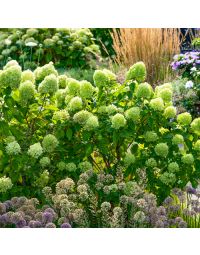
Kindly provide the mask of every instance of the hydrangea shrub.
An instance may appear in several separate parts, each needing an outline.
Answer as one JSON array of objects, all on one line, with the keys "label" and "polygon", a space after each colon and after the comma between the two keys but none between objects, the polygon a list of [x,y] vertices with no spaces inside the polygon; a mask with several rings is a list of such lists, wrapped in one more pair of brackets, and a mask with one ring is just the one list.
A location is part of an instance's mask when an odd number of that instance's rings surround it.
[{"label": "hydrangea shrub", "polygon": [[146,74],[146,69],[144,64],[140,62],[133,65],[127,73],[125,82],[121,84],[117,82],[115,74],[106,69],[94,71],[94,84],[84,81],[79,81],[63,76],[59,76],[52,63],[37,68],[34,72],[22,70],[16,61],[10,61],[0,73],[0,158],[0,176],[11,177],[13,186],[10,192],[26,195],[33,194],[41,195],[41,187],[47,184],[51,186],[65,177],[69,177],[77,180],[80,174],[92,169],[105,172],[115,176],[118,167],[123,167],[123,173],[128,181],[139,181],[138,169],[144,169],[147,181],[146,189],[157,195],[159,200],[163,200],[170,192],[173,187],[184,187],[189,181],[196,187],[199,176],[200,166],[199,150],[200,118],[192,119],[191,115],[187,112],[177,115],[176,109],[172,103],[172,85],[168,83],[159,86],[154,90],[151,85],[145,82]]}]

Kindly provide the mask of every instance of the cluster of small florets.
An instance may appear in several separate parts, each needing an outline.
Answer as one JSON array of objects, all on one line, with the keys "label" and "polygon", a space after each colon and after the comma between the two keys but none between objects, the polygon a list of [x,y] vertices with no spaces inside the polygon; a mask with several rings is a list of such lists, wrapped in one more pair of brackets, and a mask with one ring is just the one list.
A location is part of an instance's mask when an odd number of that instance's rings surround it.
[{"label": "cluster of small florets", "polygon": [[146,166],[149,167],[153,168],[157,166],[157,163],[155,159],[153,158],[149,158],[145,163]]},{"label": "cluster of small florets", "polygon": [[144,135],[145,141],[148,142],[154,142],[158,139],[158,135],[153,131],[147,131]]},{"label": "cluster of small florets", "polygon": [[91,113],[85,110],[82,110],[80,111],[75,114],[74,114],[73,118],[74,122],[82,125],[86,123],[85,122],[93,115]]},{"label": "cluster of small florets", "polygon": [[190,166],[188,165],[193,165],[194,161],[194,158],[192,154],[186,154],[182,156],[182,159],[181,159],[184,164]]},{"label": "cluster of small florets", "polygon": [[163,101],[167,103],[172,101],[172,90],[168,89],[169,88],[165,88],[163,89],[159,92],[159,96],[163,99]]},{"label": "cluster of small florets", "polygon": [[152,97],[153,91],[151,85],[145,82],[146,83],[143,83],[139,84],[136,94],[136,95],[138,98],[149,99]]},{"label": "cluster of small florets", "polygon": [[165,108],[164,113],[165,118],[170,119],[175,118],[175,117],[177,113],[176,108],[172,106],[167,106],[169,107]]},{"label": "cluster of small florets", "polygon": [[197,140],[195,144],[194,145],[194,150],[198,151],[199,153],[200,149],[200,140]]},{"label": "cluster of small florets", "polygon": [[196,120],[195,118],[191,124],[191,127],[194,133],[197,133],[195,134],[200,135],[200,118],[196,118]]},{"label": "cluster of small florets", "polygon": [[125,115],[127,119],[132,121],[136,123],[140,120],[140,108],[138,107],[133,107],[129,109],[125,112]]},{"label": "cluster of small florets", "polygon": [[72,111],[72,112],[81,110],[83,106],[83,102],[81,98],[77,96],[75,97],[73,97],[70,101],[68,106],[70,111]]},{"label": "cluster of small florets", "polygon": [[58,73],[54,67],[53,63],[51,62],[48,64],[47,64],[42,67],[38,67],[34,72],[35,78],[37,81],[41,81],[47,76],[53,74],[56,76],[58,76]]},{"label": "cluster of small florets", "polygon": [[53,74],[49,74],[51,75],[46,76],[43,81],[39,84],[38,89],[39,93],[44,94],[55,94],[58,89],[58,84],[57,77]]},{"label": "cluster of small florets", "polygon": [[174,173],[170,173],[167,172],[163,173],[160,177],[160,179],[164,184],[169,185],[173,185],[176,181],[176,177]]},{"label": "cluster of small florets", "polygon": [[58,78],[58,87],[62,89],[65,89],[67,85],[67,81],[68,77],[65,75],[59,75]]},{"label": "cluster of small florets", "polygon": [[96,70],[94,73],[93,78],[95,85],[99,88],[107,87],[111,83],[116,81],[116,75],[109,71],[110,70],[104,69],[102,70]]},{"label": "cluster of small florets", "polygon": [[190,113],[184,112],[186,113],[182,113],[177,116],[177,119],[178,123],[182,126],[189,125],[190,124],[192,120],[192,115],[191,117]]},{"label": "cluster of small florets", "polygon": [[13,65],[9,65],[9,63],[7,63],[7,64],[2,72],[0,72],[0,85],[3,87],[10,87],[12,89],[16,89],[18,88],[21,81],[21,73],[22,75],[21,67],[17,64]]},{"label": "cluster of small florets", "polygon": [[113,128],[118,130],[119,129],[125,127],[126,123],[126,120],[124,116],[123,115],[123,114],[118,113],[116,114],[111,118],[112,124],[112,126]]},{"label": "cluster of small florets", "polygon": [[7,190],[11,189],[13,185],[11,179],[8,177],[4,177],[6,176],[0,178],[0,193],[4,193],[8,191]]},{"label": "cluster of small florets", "polygon": [[124,160],[124,163],[126,167],[130,167],[129,166],[134,164],[136,159],[135,160],[135,156],[131,153],[126,153]]},{"label": "cluster of small florets", "polygon": [[42,155],[43,151],[43,149],[40,143],[36,143],[32,145],[31,145],[28,151],[28,155],[29,155],[34,158],[36,159],[40,157]]},{"label": "cluster of small florets", "polygon": [[8,155],[16,155],[20,153],[21,152],[21,148],[17,141],[12,141],[14,142],[7,143],[6,148],[5,148]]},{"label": "cluster of small florets", "polygon": [[56,137],[54,135],[50,134],[46,136],[45,136],[42,142],[42,144],[44,151],[49,152],[49,153],[53,152],[58,145],[58,141]]},{"label": "cluster of small florets", "polygon": [[176,145],[180,144],[184,144],[184,139],[182,135],[177,134],[173,137],[172,142],[172,143]]},{"label": "cluster of small florets", "polygon": [[48,157],[42,157],[40,160],[40,164],[42,167],[43,168],[44,168],[50,165],[50,158]]},{"label": "cluster of small florets", "polygon": [[155,152],[158,156],[163,157],[167,157],[169,150],[168,145],[165,143],[160,143],[156,145],[155,148]]},{"label": "cluster of small florets", "polygon": [[168,168],[169,172],[174,173],[174,172],[178,172],[179,170],[179,165],[175,162],[171,162],[170,164],[169,162]]},{"label": "cluster of small florets", "polygon": [[80,84],[80,95],[82,98],[91,99],[93,95],[94,89],[94,88],[90,82],[86,81],[81,81]]},{"label": "cluster of small florets", "polygon": [[30,81],[28,80],[20,84],[19,89],[19,93],[20,99],[22,103],[26,103],[33,98],[36,91],[35,89],[35,85]]},{"label": "cluster of small florets", "polygon": [[156,111],[163,111],[164,109],[164,103],[162,98],[155,98],[151,100],[149,104],[151,108],[155,110]]},{"label": "cluster of small florets", "polygon": [[68,120],[69,120],[70,116],[67,110],[61,110],[54,112],[52,119],[56,121],[61,121],[62,122],[63,121],[64,122]]},{"label": "cluster of small florets", "polygon": [[137,62],[137,63],[130,67],[130,68],[126,74],[126,80],[136,80],[138,82],[144,82],[146,78],[146,68],[144,63],[142,62]]},{"label": "cluster of small florets", "polygon": [[85,172],[92,169],[93,168],[91,163],[87,161],[86,161],[79,163],[78,167],[80,168],[82,172]]},{"label": "cluster of small florets", "polygon": [[90,116],[86,121],[84,127],[85,130],[91,131],[96,129],[99,125],[98,118],[95,116]]}]

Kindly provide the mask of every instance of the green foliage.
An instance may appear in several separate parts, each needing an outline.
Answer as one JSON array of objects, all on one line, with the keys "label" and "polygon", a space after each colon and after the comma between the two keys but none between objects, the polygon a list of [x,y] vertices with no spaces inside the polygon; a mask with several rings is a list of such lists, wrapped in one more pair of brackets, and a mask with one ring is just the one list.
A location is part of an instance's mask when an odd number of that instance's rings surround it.
[{"label": "green foliage", "polygon": [[[7,176],[12,180],[13,186],[7,194],[7,196],[18,194],[41,196],[41,187],[47,185],[52,186],[65,177],[72,178],[76,182],[80,174],[92,169],[97,172],[103,172],[111,174],[112,178],[116,177],[118,167],[123,167],[123,173],[127,182],[140,181],[141,177],[138,171],[142,169],[146,176],[146,190],[156,194],[160,203],[168,194],[173,187],[184,187],[189,181],[195,186],[199,177],[200,165],[199,148],[200,122],[199,118],[193,120],[189,113],[179,114],[176,118],[176,110],[170,101],[172,88],[171,84],[165,84],[157,87],[155,92],[149,83],[138,83],[141,77],[140,73],[131,80],[126,80],[123,84],[117,83],[115,74],[106,69],[94,71],[94,85],[86,81],[81,82],[63,75],[59,76],[51,62],[33,72],[28,71],[20,72],[17,87],[10,83],[0,82],[1,89],[0,120],[0,177]],[[5,71],[14,66],[18,76],[20,68],[17,63],[9,62],[0,74],[1,81]],[[161,98],[166,90],[170,96],[166,98]],[[21,98],[26,99],[25,103],[21,104]],[[116,190],[116,185],[112,185],[112,189]],[[14,77],[11,71],[10,76]]]}]

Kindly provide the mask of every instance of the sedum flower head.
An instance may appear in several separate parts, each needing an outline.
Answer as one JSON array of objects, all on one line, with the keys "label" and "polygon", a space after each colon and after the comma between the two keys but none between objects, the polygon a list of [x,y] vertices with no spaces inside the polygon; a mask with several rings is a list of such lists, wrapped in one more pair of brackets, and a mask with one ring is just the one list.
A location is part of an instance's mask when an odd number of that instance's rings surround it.
[{"label": "sedum flower head", "polygon": [[21,67],[17,65],[14,65],[7,68],[0,73],[0,86],[5,87],[11,87],[11,89],[16,89],[18,88],[21,81],[21,73],[22,75]]},{"label": "sedum flower head", "polygon": [[191,123],[192,119],[191,115],[189,114],[191,113],[184,112],[186,113],[182,113],[177,116],[177,120],[178,122],[181,126],[188,125]]},{"label": "sedum flower head", "polygon": [[109,80],[108,76],[104,71],[100,70],[96,70],[94,73],[93,77],[94,83],[98,88],[100,88],[105,87],[109,85]]},{"label": "sedum flower head", "polygon": [[118,113],[114,115],[111,119],[112,123],[112,127],[115,129],[119,129],[125,127],[126,123],[126,120],[122,114]]},{"label": "sedum flower head", "polygon": [[160,177],[160,179],[164,184],[169,186],[170,185],[174,185],[174,184],[176,181],[176,177],[174,173],[170,173],[167,172],[163,173]]},{"label": "sedum flower head", "polygon": [[156,99],[152,99],[149,104],[151,108],[155,110],[156,111],[163,111],[164,109],[164,103],[162,98],[154,98]]},{"label": "sedum flower head", "polygon": [[99,126],[98,118],[96,116],[92,116],[88,118],[84,126],[84,130],[85,129],[89,131],[94,130]]},{"label": "sedum flower head", "polygon": [[125,112],[125,115],[127,119],[132,121],[136,123],[140,120],[140,108],[138,107],[133,107],[129,109]]},{"label": "sedum flower head", "polygon": [[135,156],[131,153],[126,153],[124,160],[124,163],[126,167],[130,167],[129,166],[134,164],[135,162]]},{"label": "sedum flower head", "polygon": [[42,147],[40,143],[36,143],[34,144],[29,147],[28,154],[29,155],[32,157],[37,159],[38,158],[42,155],[43,151]]},{"label": "sedum flower head", "polygon": [[67,163],[65,167],[68,172],[75,172],[77,168],[75,164],[72,162],[71,163]]},{"label": "sedum flower head", "polygon": [[183,155],[181,159],[184,164],[189,165],[193,165],[194,161],[194,158],[192,154],[185,154],[187,155]]},{"label": "sedum flower head", "polygon": [[56,137],[54,135],[50,134],[49,134],[45,136],[42,142],[42,144],[44,151],[49,152],[49,153],[53,152],[58,145],[58,141]]},{"label": "sedum flower head", "polygon": [[173,137],[172,142],[172,143],[176,145],[180,144],[184,144],[184,139],[182,135],[178,134],[177,134]]},{"label": "sedum flower head", "polygon": [[27,80],[27,81],[24,82],[20,84],[19,89],[19,94],[21,102],[27,103],[30,100],[34,97],[35,93],[35,86],[32,82]]},{"label": "sedum flower head", "polygon": [[146,142],[155,142],[158,138],[157,134],[153,131],[147,131],[144,136]]},{"label": "sedum flower head", "polygon": [[69,109],[72,111],[77,111],[82,109],[83,105],[82,99],[80,97],[76,96],[77,97],[74,97],[70,100],[69,105]]},{"label": "sedum flower head", "polygon": [[136,94],[137,97],[139,98],[150,99],[152,96],[153,91],[151,85],[145,82],[146,83],[143,83],[139,84]]},{"label": "sedum flower head", "polygon": [[86,98],[88,99],[92,98],[94,90],[94,88],[90,82],[83,80],[85,81],[81,81],[80,84],[80,95],[82,98]]},{"label": "sedum flower head", "polygon": [[41,81],[47,76],[53,74],[56,76],[58,76],[58,73],[54,67],[53,62],[51,62],[41,67],[39,67],[34,71],[35,77],[35,78],[37,81]]},{"label": "sedum flower head", "polygon": [[62,89],[65,89],[67,85],[67,81],[68,77],[65,75],[61,75],[59,76],[58,77],[58,87]]},{"label": "sedum flower head", "polygon": [[160,143],[156,145],[155,148],[155,152],[158,156],[163,157],[167,157],[169,150],[168,145],[165,143]]},{"label": "sedum flower head", "polygon": [[149,167],[153,168],[157,166],[157,163],[155,159],[153,158],[149,158],[145,163],[146,166]]},{"label": "sedum flower head", "polygon": [[179,165],[175,162],[171,162],[168,166],[168,168],[169,172],[174,173],[174,172],[178,172],[179,170]]},{"label": "sedum flower head", "polygon": [[67,83],[68,93],[72,95],[80,94],[79,93],[80,89],[80,82],[72,78],[68,78]]},{"label": "sedum flower head", "polygon": [[136,63],[132,66],[130,68],[126,74],[126,80],[135,80],[139,82],[144,82],[146,78],[146,68],[144,63],[142,62],[138,62]]},{"label": "sedum flower head", "polygon": [[55,94],[58,89],[58,84],[57,77],[53,74],[49,74],[51,75],[46,76],[43,81],[39,84],[38,89],[39,93],[44,94]]},{"label": "sedum flower head", "polygon": [[200,118],[196,118],[196,120],[195,118],[191,124],[192,131],[198,135],[200,135]]},{"label": "sedum flower head", "polygon": [[21,148],[19,144],[15,141],[8,143],[6,147],[6,151],[8,155],[16,155],[20,153],[21,152]]},{"label": "sedum flower head", "polygon": [[195,144],[194,145],[194,150],[199,151],[200,151],[200,140],[197,140]]},{"label": "sedum flower head", "polygon": [[30,70],[26,70],[22,72],[21,77],[21,82],[30,81],[33,83],[35,82],[35,78],[34,73]]},{"label": "sedum flower head", "polygon": [[89,118],[89,116],[90,118],[92,114],[89,112],[85,110],[82,110],[78,112],[75,114],[74,114],[73,118],[74,122],[80,124],[84,124]]},{"label": "sedum flower head", "polygon": [[163,99],[164,103],[165,101],[166,103],[171,101],[172,99],[172,90],[171,90],[167,88],[163,89],[162,89],[159,94],[159,96]]},{"label": "sedum flower head", "polygon": [[11,189],[13,185],[11,179],[8,177],[4,177],[6,176],[0,178],[0,193],[4,193],[8,191],[7,190]]},{"label": "sedum flower head", "polygon": [[50,158],[48,157],[43,157],[39,160],[41,161],[39,162],[42,167],[43,168],[44,168],[50,165]]},{"label": "sedum flower head", "polygon": [[86,161],[79,163],[78,167],[82,170],[81,171],[85,172],[92,169],[93,168],[91,163],[87,161]]},{"label": "sedum flower head", "polygon": [[177,112],[175,107],[171,106],[169,106],[164,110],[164,114],[165,118],[170,119],[170,118],[174,118],[175,117]]}]

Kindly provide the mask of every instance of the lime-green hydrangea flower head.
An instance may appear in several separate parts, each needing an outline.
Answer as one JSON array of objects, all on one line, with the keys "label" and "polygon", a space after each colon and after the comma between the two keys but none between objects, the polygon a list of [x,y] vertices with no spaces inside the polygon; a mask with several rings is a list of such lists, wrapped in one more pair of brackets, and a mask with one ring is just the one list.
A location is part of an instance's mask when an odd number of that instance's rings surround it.
[{"label": "lime-green hydrangea flower head", "polygon": [[155,148],[155,152],[158,156],[163,157],[167,157],[169,150],[168,145],[165,143],[160,143],[156,145]]},{"label": "lime-green hydrangea flower head", "polygon": [[166,185],[168,186],[173,185],[175,184],[176,180],[176,175],[174,173],[170,173],[166,172],[164,173],[160,176],[160,180]]},{"label": "lime-green hydrangea flower head", "polygon": [[146,78],[146,73],[147,75],[145,64],[142,62],[138,62],[136,63],[132,66],[130,68],[126,74],[126,80],[135,80],[139,82],[144,82]]},{"label": "lime-green hydrangea flower head", "polygon": [[54,40],[50,39],[52,38],[48,38],[43,41],[45,47],[50,48],[48,47],[53,47],[55,44]]},{"label": "lime-green hydrangea flower head", "polygon": [[164,111],[164,114],[165,118],[170,119],[170,118],[174,118],[175,117],[177,113],[176,108],[172,106],[168,106]]},{"label": "lime-green hydrangea flower head", "polygon": [[13,185],[11,179],[8,177],[4,177],[6,176],[0,178],[0,193],[5,193],[10,189],[11,189]]},{"label": "lime-green hydrangea flower head", "polygon": [[151,108],[155,110],[156,111],[163,111],[164,109],[164,103],[162,98],[154,98],[156,99],[152,99],[149,104]]},{"label": "lime-green hydrangea flower head", "polygon": [[65,162],[61,161],[59,163],[58,161],[57,167],[59,171],[62,171],[66,169],[66,165]]},{"label": "lime-green hydrangea flower head", "polygon": [[55,92],[56,102],[57,107],[60,107],[58,108],[62,107],[65,102],[66,92],[66,90],[64,89],[58,89],[56,93]]},{"label": "lime-green hydrangea flower head", "polygon": [[51,74],[54,74],[57,78],[58,74],[58,73],[54,67],[53,62],[50,62],[50,63],[43,66],[44,67],[39,67],[34,71],[35,77],[35,78],[37,81],[41,81],[47,76]]},{"label": "lime-green hydrangea flower head", "polygon": [[91,99],[93,95],[94,89],[94,88],[90,82],[83,80],[85,81],[81,81],[80,84],[80,95],[82,98]]},{"label": "lime-green hydrangea flower head", "polygon": [[118,109],[115,105],[111,104],[112,105],[108,105],[105,110],[107,110],[105,111],[109,114],[107,115],[112,115],[116,113],[117,111],[118,113]]},{"label": "lime-green hydrangea flower head", "polygon": [[194,150],[199,151],[200,151],[200,140],[197,140],[195,144],[194,145]]},{"label": "lime-green hydrangea flower head", "polygon": [[171,90],[167,88],[163,89],[162,89],[159,94],[159,95],[163,100],[165,102],[170,102],[172,99],[172,90]]},{"label": "lime-green hydrangea flower head", "polygon": [[109,80],[109,82],[113,82],[116,81],[116,75],[114,73],[107,69],[103,69],[103,71],[107,76]]},{"label": "lime-green hydrangea flower head", "polygon": [[135,160],[135,156],[131,153],[126,153],[125,157],[124,158],[124,163],[126,167],[130,167],[129,166],[134,164],[136,159]]},{"label": "lime-green hydrangea flower head", "polygon": [[21,67],[17,65],[14,65],[7,68],[0,73],[0,87],[11,87],[11,89],[16,89],[18,88],[21,81],[21,73],[22,75]]},{"label": "lime-green hydrangea flower head", "polygon": [[79,163],[78,167],[82,170],[81,171],[85,172],[89,170],[92,170],[93,168],[91,163],[87,161],[85,161],[80,163]]},{"label": "lime-green hydrangea flower head", "polygon": [[171,83],[165,83],[165,84],[157,86],[156,85],[155,91],[156,95],[159,95],[160,92],[165,89],[169,89],[169,90],[173,91],[173,88]]},{"label": "lime-green hydrangea flower head", "polygon": [[85,129],[89,131],[94,130],[99,126],[98,118],[96,116],[92,116],[88,118],[84,126],[84,130]]},{"label": "lime-green hydrangea flower head", "polygon": [[28,154],[29,155],[32,157],[37,159],[38,158],[42,155],[43,151],[43,149],[40,143],[36,143],[34,144],[29,147]]},{"label": "lime-green hydrangea flower head", "polygon": [[70,95],[74,95],[79,94],[80,90],[80,82],[72,78],[68,78],[67,80],[67,84],[68,92]]},{"label": "lime-green hydrangea flower head", "polygon": [[31,81],[34,85],[35,81],[35,78],[34,73],[30,70],[26,70],[22,72],[21,77],[21,81],[22,83],[26,81]]},{"label": "lime-green hydrangea flower head", "polygon": [[50,158],[48,157],[42,157],[39,162],[43,169],[44,168],[45,168],[49,166],[50,164]]},{"label": "lime-green hydrangea flower head", "polygon": [[130,120],[136,123],[140,120],[140,108],[138,107],[133,107],[129,109],[125,112],[125,115],[126,119]]},{"label": "lime-green hydrangea flower head", "polygon": [[148,158],[150,159],[146,160],[145,164],[148,168],[149,167],[153,168],[157,166],[157,163],[155,159],[153,158]]},{"label": "lime-green hydrangea flower head", "polygon": [[150,99],[152,97],[153,91],[151,85],[145,82],[146,83],[143,83],[139,84],[136,94],[137,97],[139,98]]},{"label": "lime-green hydrangea flower head", "polygon": [[15,60],[11,60],[8,62],[7,63],[3,68],[3,70],[5,70],[9,68],[10,67],[15,66],[19,66],[18,62]]},{"label": "lime-green hydrangea flower head", "polygon": [[20,153],[21,152],[21,148],[19,144],[15,141],[8,143],[5,149],[6,149],[7,154],[10,155],[16,155]]},{"label": "lime-green hydrangea flower head", "polygon": [[155,142],[158,138],[157,134],[153,131],[147,131],[144,136],[146,142]]},{"label": "lime-green hydrangea flower head", "polygon": [[186,113],[182,113],[177,116],[177,119],[178,123],[182,126],[189,125],[190,124],[192,120],[192,115],[191,117],[190,113],[184,112]]},{"label": "lime-green hydrangea flower head", "polygon": [[200,136],[200,118],[196,118],[196,120],[195,118],[191,124],[191,127],[193,132]]},{"label": "lime-green hydrangea flower head", "polygon": [[178,172],[179,170],[179,165],[175,162],[171,162],[168,166],[168,168],[169,172],[173,173],[174,172]]},{"label": "lime-green hydrangea flower head", "polygon": [[74,97],[70,100],[69,105],[69,109],[72,111],[77,111],[82,109],[83,105],[82,99],[80,97],[76,96],[77,97]]},{"label": "lime-green hydrangea flower head", "polygon": [[54,112],[52,119],[53,120],[57,121],[66,122],[68,119],[69,121],[70,116],[67,110],[61,110]]},{"label": "lime-green hydrangea flower head", "polygon": [[185,154],[187,155],[183,155],[181,160],[182,160],[183,163],[187,165],[193,165],[194,161],[194,158],[192,154]]},{"label": "lime-green hydrangea flower head", "polygon": [[65,89],[67,85],[67,81],[68,77],[65,75],[61,75],[59,76],[58,77],[58,87],[61,89]]},{"label": "lime-green hydrangea flower head", "polygon": [[184,139],[182,135],[178,134],[177,134],[173,137],[172,142],[172,143],[176,145],[180,144],[184,144]]},{"label": "lime-green hydrangea flower head", "polygon": [[57,138],[53,135],[51,134],[49,134],[45,136],[42,142],[42,144],[44,151],[48,152],[49,153],[53,152],[56,148],[58,146],[58,142]]},{"label": "lime-green hydrangea flower head", "polygon": [[107,75],[104,71],[100,70],[96,70],[94,73],[93,77],[94,83],[98,88],[100,88],[105,87],[109,85],[109,79]]},{"label": "lime-green hydrangea flower head", "polygon": [[20,84],[19,88],[19,92],[20,100],[22,103],[26,103],[34,97],[36,91],[35,89],[35,85],[30,81],[28,80]]},{"label": "lime-green hydrangea flower head", "polygon": [[51,75],[46,76],[43,81],[39,84],[38,89],[39,93],[44,94],[55,94],[58,89],[58,84],[57,77],[53,74],[49,74]]},{"label": "lime-green hydrangea flower head", "polygon": [[115,129],[119,129],[122,128],[126,126],[126,120],[122,114],[118,113],[114,115],[111,119],[112,123],[112,127]]},{"label": "lime-green hydrangea flower head", "polygon": [[75,114],[74,114],[73,118],[74,122],[82,125],[86,123],[85,122],[93,115],[91,113],[85,110],[82,110],[80,111]]},{"label": "lime-green hydrangea flower head", "polygon": [[66,171],[71,172],[75,172],[77,168],[75,164],[72,162],[68,163],[66,165]]}]

